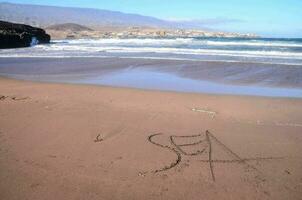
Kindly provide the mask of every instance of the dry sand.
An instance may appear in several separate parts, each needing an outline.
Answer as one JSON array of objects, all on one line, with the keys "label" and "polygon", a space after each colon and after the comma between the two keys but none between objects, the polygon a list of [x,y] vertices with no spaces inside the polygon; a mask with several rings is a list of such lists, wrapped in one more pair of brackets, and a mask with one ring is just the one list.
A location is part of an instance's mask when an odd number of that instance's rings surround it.
[{"label": "dry sand", "polygon": [[90,199],[171,199],[175,200],[226,199],[238,200],[249,199],[302,199],[302,99],[294,99],[188,94],[81,85],[36,83],[0,78],[0,200],[38,199]]}]

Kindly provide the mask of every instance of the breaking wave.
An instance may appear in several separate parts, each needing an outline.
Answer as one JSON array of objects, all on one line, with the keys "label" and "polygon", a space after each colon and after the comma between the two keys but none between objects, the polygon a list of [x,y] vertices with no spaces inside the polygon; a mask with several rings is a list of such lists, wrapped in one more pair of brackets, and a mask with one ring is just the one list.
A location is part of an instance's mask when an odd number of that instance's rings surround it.
[{"label": "breaking wave", "polygon": [[212,60],[234,62],[253,62],[279,64],[287,64],[302,65],[302,39],[259,39],[255,38],[251,39],[241,38],[169,38],[161,39],[138,38],[134,39],[90,39],[68,40],[56,40],[48,45],[38,45],[31,48],[23,49],[0,50],[0,57],[106,57],[108,56],[144,58],[167,58],[199,60]]}]

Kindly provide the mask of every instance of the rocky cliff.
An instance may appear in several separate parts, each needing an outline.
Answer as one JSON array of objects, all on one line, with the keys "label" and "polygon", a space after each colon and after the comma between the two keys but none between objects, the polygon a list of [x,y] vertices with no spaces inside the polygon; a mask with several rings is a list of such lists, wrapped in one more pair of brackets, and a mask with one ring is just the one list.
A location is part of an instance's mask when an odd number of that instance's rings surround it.
[{"label": "rocky cliff", "polygon": [[2,49],[7,48],[11,48],[28,47],[37,44],[49,43],[50,41],[50,35],[47,34],[43,29],[30,26],[22,24],[18,24],[2,21],[0,21],[0,48]]}]

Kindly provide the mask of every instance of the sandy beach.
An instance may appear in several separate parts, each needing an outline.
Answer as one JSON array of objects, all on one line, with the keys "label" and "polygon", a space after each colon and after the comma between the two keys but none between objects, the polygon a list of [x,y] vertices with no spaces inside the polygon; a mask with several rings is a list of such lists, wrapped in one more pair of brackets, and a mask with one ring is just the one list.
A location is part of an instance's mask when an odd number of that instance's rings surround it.
[{"label": "sandy beach", "polygon": [[302,0],[276,1],[219,1],[149,1],[145,0],[117,1],[60,1],[8,0],[0,4],[0,200],[302,200],[302,43],[301,14]]},{"label": "sandy beach", "polygon": [[0,199],[10,200],[17,199],[124,199],[239,199],[272,199],[276,200],[293,199],[301,199],[302,192],[302,120],[302,99],[235,96],[151,91],[100,86],[41,83],[0,78]]}]

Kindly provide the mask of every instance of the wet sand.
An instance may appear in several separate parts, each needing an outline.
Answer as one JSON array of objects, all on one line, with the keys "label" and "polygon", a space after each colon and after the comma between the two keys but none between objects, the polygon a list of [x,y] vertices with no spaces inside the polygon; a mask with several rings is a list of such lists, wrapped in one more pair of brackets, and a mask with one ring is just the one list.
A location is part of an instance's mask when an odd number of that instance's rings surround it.
[{"label": "wet sand", "polygon": [[213,62],[199,61],[177,60],[170,60],[164,59],[160,60],[150,59],[143,59],[121,58],[116,57],[110,58],[78,58],[0,58],[0,75],[13,78],[29,80],[58,82],[79,81],[87,79],[94,79],[111,73],[115,73],[125,69],[148,70],[161,73],[165,73],[182,78],[195,80],[210,81],[215,83],[226,84],[254,86],[289,88],[302,89],[302,65],[283,65],[271,64],[232,62]]},{"label": "wet sand", "polygon": [[[12,200],[17,199],[139,199],[239,199],[270,199],[274,200],[301,199],[302,191],[302,99],[252,97],[149,91],[101,86],[39,83],[0,78],[0,199]],[[34,70],[38,75],[48,68],[42,65]],[[31,73],[26,67],[22,73]],[[75,67],[73,73],[78,73]]]}]

